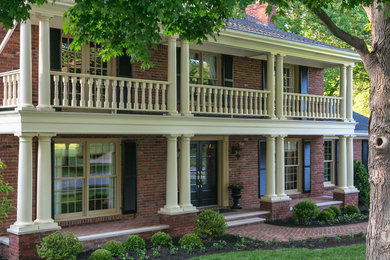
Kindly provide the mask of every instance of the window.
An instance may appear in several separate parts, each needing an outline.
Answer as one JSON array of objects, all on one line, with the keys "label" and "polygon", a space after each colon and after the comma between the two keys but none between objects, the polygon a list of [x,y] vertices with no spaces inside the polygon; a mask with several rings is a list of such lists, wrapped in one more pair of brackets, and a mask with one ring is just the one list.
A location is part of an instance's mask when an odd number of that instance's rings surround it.
[{"label": "window", "polygon": [[217,55],[199,52],[190,52],[189,68],[190,70],[190,83],[194,84],[213,85],[219,85],[218,61],[218,57]]},{"label": "window", "polygon": [[285,190],[287,191],[294,192],[298,192],[299,180],[298,178],[300,170],[300,154],[299,152],[300,142],[295,140],[286,140],[284,146],[285,144]]},{"label": "window", "polygon": [[293,93],[294,91],[294,79],[293,74],[294,76],[294,71],[293,67],[290,67],[284,66],[283,71],[283,91],[289,93]]},{"label": "window", "polygon": [[334,183],[335,165],[335,159],[334,161],[335,156],[334,149],[335,145],[333,140],[325,140],[324,143],[324,182],[329,184]]},{"label": "window", "polygon": [[119,208],[119,186],[118,155],[119,143],[111,141],[90,141],[76,142],[72,141],[56,142],[54,146],[54,211],[57,219],[84,217],[117,213]]}]

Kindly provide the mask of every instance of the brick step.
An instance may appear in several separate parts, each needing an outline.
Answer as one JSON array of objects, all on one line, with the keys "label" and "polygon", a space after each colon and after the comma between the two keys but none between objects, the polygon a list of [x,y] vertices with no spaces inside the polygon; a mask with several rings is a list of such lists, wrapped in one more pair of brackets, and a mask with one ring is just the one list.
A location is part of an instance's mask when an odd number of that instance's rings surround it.
[{"label": "brick step", "polygon": [[254,218],[239,219],[241,220],[227,221],[226,223],[228,227],[233,227],[247,225],[249,224],[260,223],[264,222],[267,219],[258,217],[252,217]]},{"label": "brick step", "polygon": [[150,226],[138,228],[129,229],[125,230],[120,230],[109,232],[92,234],[90,235],[82,235],[78,236],[79,241],[84,245],[84,250],[87,250],[99,248],[105,243],[111,240],[123,241],[129,236],[136,234],[146,238],[150,238],[152,234],[157,233],[155,232],[162,231],[167,232],[170,226],[167,225],[158,225],[154,226]]},{"label": "brick step", "polygon": [[268,217],[268,216],[270,212],[268,211],[254,211],[252,212],[247,212],[235,214],[225,215],[224,217],[226,221],[230,221],[241,220],[256,217],[260,216],[264,217]]}]

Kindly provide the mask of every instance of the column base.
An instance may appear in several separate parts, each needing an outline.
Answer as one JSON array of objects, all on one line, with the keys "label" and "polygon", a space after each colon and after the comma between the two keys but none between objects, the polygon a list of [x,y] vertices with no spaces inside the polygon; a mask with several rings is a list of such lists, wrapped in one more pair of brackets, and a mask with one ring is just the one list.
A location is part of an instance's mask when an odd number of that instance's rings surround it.
[{"label": "column base", "polygon": [[55,109],[51,106],[41,106],[39,105],[35,108],[39,111],[41,111],[48,112],[55,111]]},{"label": "column base", "polygon": [[61,229],[61,225],[60,227],[57,222],[54,222],[54,220],[36,220],[34,221],[35,225],[37,225],[39,230],[41,231],[46,230],[59,230]]},{"label": "column base", "polygon": [[260,203],[260,209],[266,211],[270,211],[269,218],[273,220],[282,219],[283,219],[291,216],[292,214],[290,210],[290,198],[286,199],[281,199],[278,197],[279,199],[272,202],[268,201],[261,200]]},{"label": "column base", "polygon": [[333,200],[340,201],[342,201],[344,207],[349,205],[353,205],[358,206],[358,196],[359,192],[356,188],[353,190],[347,190],[342,193],[341,192],[333,191]]},{"label": "column base", "polygon": [[38,226],[33,223],[30,224],[32,225],[20,225],[16,223],[12,225],[7,229],[7,232],[18,235],[29,234],[34,233],[38,231]]},{"label": "column base", "polygon": [[15,111],[34,111],[37,109],[32,105],[26,105],[24,106],[19,106],[15,108]]},{"label": "column base", "polygon": [[167,112],[167,114],[165,115],[172,116],[181,116],[181,114],[176,111],[174,112]]},{"label": "column base", "polygon": [[183,209],[178,206],[175,206],[171,207],[167,207],[161,208],[158,212],[159,214],[172,215],[182,214],[183,213]]},{"label": "column base", "polygon": [[191,113],[181,113],[181,116],[193,117],[194,115]]},{"label": "column base", "polygon": [[169,225],[169,232],[172,237],[180,237],[188,233],[192,233],[194,230],[194,221],[196,220],[197,216],[196,212],[183,212],[182,210],[181,214],[169,215],[160,213],[160,223],[162,224]]},{"label": "column base", "polygon": [[189,213],[194,212],[198,212],[199,210],[191,204],[187,205],[180,205],[180,206],[183,210],[183,212]]}]

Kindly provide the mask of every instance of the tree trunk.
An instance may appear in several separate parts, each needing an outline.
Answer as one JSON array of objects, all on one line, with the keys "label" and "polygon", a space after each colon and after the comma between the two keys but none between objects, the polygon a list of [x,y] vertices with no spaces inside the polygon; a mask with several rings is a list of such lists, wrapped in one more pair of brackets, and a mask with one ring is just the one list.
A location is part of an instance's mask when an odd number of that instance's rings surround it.
[{"label": "tree trunk", "polygon": [[369,102],[371,112],[369,124],[369,172],[371,188],[370,195],[370,214],[367,232],[367,240],[366,259],[390,259],[390,18],[385,15],[385,12],[390,10],[389,6],[384,6],[383,11],[378,11],[376,2],[371,6],[372,38],[372,52],[368,55],[362,57],[366,69],[370,78],[370,98]]}]

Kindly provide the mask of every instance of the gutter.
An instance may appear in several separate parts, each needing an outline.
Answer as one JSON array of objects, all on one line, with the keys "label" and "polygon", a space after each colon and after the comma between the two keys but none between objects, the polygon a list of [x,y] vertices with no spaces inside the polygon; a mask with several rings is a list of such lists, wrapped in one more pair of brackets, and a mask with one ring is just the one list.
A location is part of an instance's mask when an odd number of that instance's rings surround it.
[{"label": "gutter", "polygon": [[15,20],[14,22],[14,27],[11,29],[9,29],[3,40],[0,45],[0,55],[7,44],[10,38],[13,32],[16,28],[18,24]]}]

